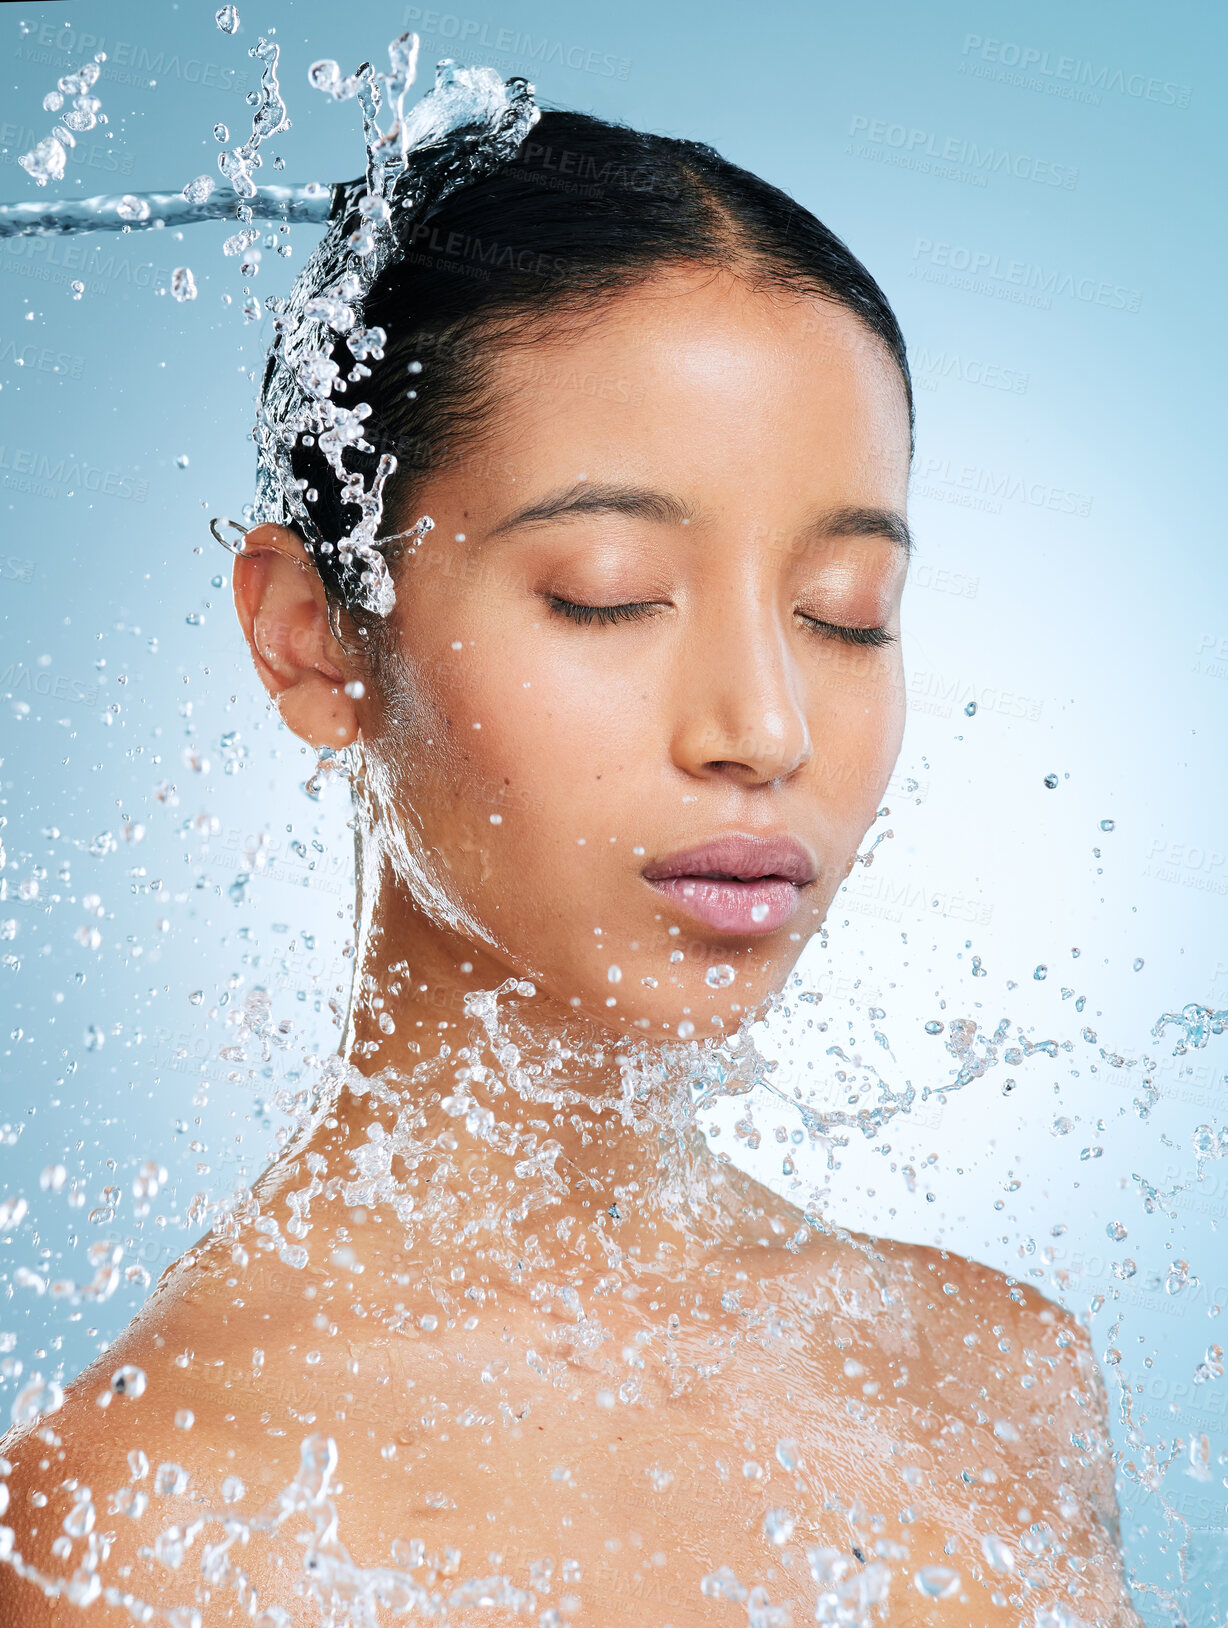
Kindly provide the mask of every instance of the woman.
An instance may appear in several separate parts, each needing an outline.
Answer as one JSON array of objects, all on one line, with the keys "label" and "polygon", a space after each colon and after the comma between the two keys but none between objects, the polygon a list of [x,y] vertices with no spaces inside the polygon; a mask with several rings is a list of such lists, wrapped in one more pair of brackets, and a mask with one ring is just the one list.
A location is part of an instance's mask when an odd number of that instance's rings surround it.
[{"label": "woman", "polygon": [[[321,1110],[238,1210],[174,1267],[119,1344],[77,1382],[63,1408],[7,1445],[16,1567],[4,1576],[3,1620],[30,1627],[72,1619],[45,1591],[90,1600],[93,1621],[372,1623],[425,1613],[460,1623],[620,1624],[782,1623],[1121,1624],[1137,1622],[1121,1577],[1104,1397],[1086,1336],[1061,1310],[989,1269],[931,1250],[831,1231],[709,1148],[696,1115],[710,1093],[748,1088],[758,1067],[744,1028],[783,986],[853,862],[891,774],[904,723],[898,616],[907,562],[911,397],[903,340],[882,292],[846,248],[798,204],[704,148],[556,112],[543,117],[513,157],[410,217],[355,314],[332,275],[362,223],[341,213],[296,298],[329,322],[333,348],[288,362],[284,331],[265,386],[265,513],[235,563],[235,605],[259,675],[293,733],[351,759],[358,818],[361,929],[346,1039]],[[327,405],[295,421],[278,380]],[[372,408],[355,420],[332,412],[346,392]]]}]

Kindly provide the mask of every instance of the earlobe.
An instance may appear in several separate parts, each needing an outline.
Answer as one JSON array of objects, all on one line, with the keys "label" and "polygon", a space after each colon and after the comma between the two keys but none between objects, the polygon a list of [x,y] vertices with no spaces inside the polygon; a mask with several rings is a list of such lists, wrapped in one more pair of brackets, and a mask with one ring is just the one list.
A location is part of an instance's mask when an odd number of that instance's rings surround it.
[{"label": "earlobe", "polygon": [[233,580],[235,608],[258,674],[289,729],[312,746],[339,748],[357,740],[361,725],[358,709],[346,691],[351,662],[331,631],[325,589],[300,537],[292,530],[271,524],[258,526],[247,534],[242,553],[236,557]]}]

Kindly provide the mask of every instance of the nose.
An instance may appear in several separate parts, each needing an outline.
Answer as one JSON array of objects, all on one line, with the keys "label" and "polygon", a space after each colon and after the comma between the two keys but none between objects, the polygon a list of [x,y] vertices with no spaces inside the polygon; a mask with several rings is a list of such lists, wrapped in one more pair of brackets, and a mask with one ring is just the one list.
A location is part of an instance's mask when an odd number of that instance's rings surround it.
[{"label": "nose", "polygon": [[670,747],[675,766],[700,779],[725,778],[747,786],[772,784],[789,778],[813,758],[813,749],[799,675],[789,647],[789,632],[772,606],[742,604],[731,610],[728,598],[719,612],[694,632],[680,664],[677,719]]}]

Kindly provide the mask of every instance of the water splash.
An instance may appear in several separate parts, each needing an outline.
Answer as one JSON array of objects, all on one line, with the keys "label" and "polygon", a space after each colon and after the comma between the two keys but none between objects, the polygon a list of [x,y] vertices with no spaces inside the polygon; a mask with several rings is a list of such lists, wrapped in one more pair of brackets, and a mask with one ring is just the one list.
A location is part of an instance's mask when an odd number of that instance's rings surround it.
[{"label": "water splash", "polygon": [[[383,333],[366,327],[361,316],[365,295],[406,237],[419,213],[513,156],[538,116],[528,83],[514,79],[505,83],[494,70],[439,64],[433,89],[406,115],[403,104],[415,70],[417,41],[406,35],[389,47],[389,72],[377,75],[367,63],[346,79],[334,63],[316,63],[312,83],[336,100],[358,99],[362,111],[368,164],[365,179],[341,190],[331,227],[275,317],[275,339],[256,429],[260,459],[256,517],[297,527],[313,556],[335,559],[347,602],[382,618],[394,608],[396,591],[379,540],[386,486],[398,467],[394,454],[382,452],[369,476],[346,461],[348,454],[376,455],[363,429],[371,408],[343,394],[349,383],[335,357],[344,345],[352,361],[382,353]],[[322,536],[293,465],[294,447],[318,447],[340,485],[342,501],[357,510],[359,518],[348,533],[336,539]]]},{"label": "water splash", "polygon": [[[27,202],[0,205],[0,239],[31,235],[60,235],[99,231],[124,232],[181,227],[199,222],[235,218],[235,199],[231,193],[218,189],[201,201],[192,201],[182,192],[127,193],[51,203]],[[311,181],[300,186],[265,186],[257,189],[246,201],[253,220],[322,224],[328,219],[333,203],[333,189]]]},{"label": "water splash", "polygon": [[[45,186],[49,180],[63,180],[69,152],[75,147],[77,136],[94,129],[102,117],[100,99],[92,93],[107,55],[100,51],[90,60],[58,80],[56,89],[48,93],[43,102],[44,110],[60,114],[60,121],[47,136],[28,152],[19,156],[18,162],[39,186]],[[66,97],[72,102],[68,110],[63,110]]]},{"label": "water splash", "polygon": [[[824,1399],[860,1420],[882,1386],[862,1347],[907,1354],[915,1331],[872,1247],[824,1224],[818,1196],[761,1223],[750,1271],[713,1256],[712,1293],[670,1310],[667,1295],[730,1212],[698,1125],[698,1114],[738,1101],[738,1137],[753,1151],[760,1142],[754,1111],[765,1101],[797,1118],[796,1131],[829,1159],[852,1128],[873,1143],[917,1106],[972,1086],[998,1068],[1055,1062],[1072,1043],[1032,1038],[1005,1018],[987,1027],[970,1017],[925,1026],[947,1036],[948,1080],[892,1082],[887,1037],[875,1029],[873,1062],[852,1045],[826,1048],[842,1107],[821,1108],[790,1095],[747,1038],[597,1054],[583,1035],[541,1060],[513,1005],[533,1000],[532,984],[520,978],[470,1000],[467,1044],[401,1074],[366,1077],[331,1062],[280,1103],[296,1120],[282,1206],[273,1185],[237,1195],[219,1214],[192,1204],[183,1224],[197,1229],[212,1220],[225,1269],[237,1273],[266,1257],[313,1286],[312,1273],[353,1274],[351,1310],[383,1321],[389,1344],[435,1336],[523,1293],[549,1312],[548,1336],[514,1346],[542,1393],[516,1393],[506,1355],[490,1356],[453,1413],[456,1430],[518,1429],[541,1398],[592,1380],[591,1407],[569,1442],[607,1414],[653,1419],[643,1498],[682,1485],[659,1461],[670,1435],[660,1403],[732,1375],[727,1416],[763,1438],[739,1463],[709,1467],[704,1520],[733,1482],[742,1527],[747,1490],[770,1485],[771,1501],[750,1527],[764,1552],[711,1557],[694,1594],[738,1604],[759,1628],[790,1620],[767,1566],[822,1528],[825,1542],[807,1544],[813,1620],[859,1625],[882,1619],[892,1579],[933,1599],[956,1595],[983,1564],[1005,1575],[1016,1549],[977,1528],[950,1537],[945,1566],[912,1533],[915,1512],[905,1503],[889,1538],[874,1515],[808,1469],[830,1446],[810,1421],[770,1452],[780,1417],[756,1418],[752,1404],[764,1381],[743,1353],[768,1351],[767,1369],[793,1359],[798,1327],[833,1341],[847,1385]],[[131,230],[234,218],[234,254],[246,253],[254,219],[334,221],[301,303],[279,311],[279,366],[296,354],[305,434],[332,435],[338,474],[346,446],[362,449],[361,417],[339,418],[329,364],[343,339],[355,360],[375,354],[381,339],[362,322],[362,296],[415,210],[510,149],[533,109],[526,90],[449,67],[410,116],[402,105],[413,78],[414,49],[395,41],[387,75],[315,63],[312,82],[333,100],[360,102],[367,144],[367,177],[349,187],[256,188],[260,144],[286,117],[269,48],[251,138],[218,159],[231,186],[0,211],[0,231]],[[271,1501],[244,1515],[251,1478],[230,1475],[189,1524],[165,1521],[148,1499],[185,1496],[188,1476],[174,1458],[136,1456],[132,1485],[110,1490],[114,1513],[139,1523],[165,1569],[251,1602],[242,1556],[251,1539],[295,1532],[303,1539],[298,1595],[316,1619],[365,1628],[383,1612],[446,1621],[478,1606],[538,1616],[542,1628],[560,1628],[559,1588],[582,1584],[567,1556],[537,1556],[518,1570],[484,1570],[480,1550],[438,1552],[419,1536],[397,1538],[390,1565],[362,1566],[342,1539],[338,1481],[349,1461],[336,1436],[315,1431],[301,1439],[298,1469]],[[591,1229],[551,1228],[570,1177],[550,1128],[595,1101],[655,1151],[654,1174],[596,1207]],[[166,1609],[104,1584],[91,1495],[78,1487],[62,1528],[79,1564],[70,1576],[39,1575],[10,1550],[9,1561],[48,1590],[81,1606],[99,1598],[179,1628],[202,1619],[191,1604]],[[391,607],[379,556],[383,490],[392,466],[350,491],[362,518],[348,541],[355,601],[379,614]],[[806,1294],[765,1289],[764,1246],[777,1236],[794,1255],[836,1236],[857,1258],[839,1261],[830,1292],[812,1270]],[[1127,1471],[1158,1493],[1171,1463],[1199,1482],[1211,1473],[1205,1436],[1174,1447],[1143,1443]],[[395,1231],[405,1254],[374,1294],[353,1238],[374,1219]],[[69,1306],[115,1292],[123,1250],[105,1241],[90,1247],[91,1278],[58,1280]],[[255,991],[224,1060],[265,1063],[280,1042]],[[646,1205],[675,1235],[679,1257],[644,1261],[618,1235]],[[1223,1032],[1228,1014],[1190,1005],[1157,1021],[1156,1038],[1178,1026],[1177,1055]],[[39,1429],[65,1406],[60,1383],[38,1373],[18,1393],[14,1422]],[[264,515],[294,515],[297,496],[281,443],[261,445],[271,470]],[[363,1134],[332,1164],[310,1142],[342,1101]],[[102,1376],[119,1408],[135,1404],[149,1386],[145,1370],[126,1363]],[[446,1488],[413,1482],[424,1524],[456,1507]],[[623,1348],[611,1336],[611,1304],[651,1309]],[[330,1331],[312,1321],[303,1361],[326,1370]],[[392,1461],[407,1444],[388,1407],[373,1420]],[[1193,1136],[1200,1169],[1219,1155],[1224,1133],[1200,1126]],[[1040,1522],[1019,1535],[1019,1552],[1043,1558],[1053,1545]],[[1173,1296],[1195,1293],[1200,1279],[1178,1260],[1163,1287]],[[1203,1386],[1223,1376],[1222,1348],[1211,1344],[1193,1379]],[[18,1267],[15,1290],[56,1294],[50,1275]],[[1175,1194],[1138,1175],[1135,1185],[1149,1214]],[[998,1419],[985,1454],[1021,1440],[1015,1424]],[[1079,1622],[1063,1605],[1036,1607],[1037,1625]],[[111,1189],[89,1219],[108,1225],[120,1203]],[[905,1464],[888,1490],[905,1502],[915,1484]],[[815,1369],[798,1358],[798,1395],[814,1392]],[[550,1470],[550,1488],[568,1487],[575,1474],[561,1461]],[[7,1208],[8,1230],[18,1233],[27,1215],[21,1199]],[[488,1184],[490,1162],[512,1170],[499,1189]],[[1134,1067],[1104,1050],[1082,1035],[1109,1067]],[[609,1090],[604,1099],[583,1088],[587,1070]],[[400,1403],[412,1388],[381,1374]],[[155,1200],[158,1184],[145,1178],[138,1203]],[[434,1440],[441,1416],[433,1415],[417,1439]],[[176,1409],[176,1429],[192,1429],[191,1413]],[[908,1388],[907,1361],[888,1383]],[[741,1225],[756,1213],[739,1191]],[[296,1618],[270,1605],[269,1625]],[[67,1174],[49,1177],[47,1191],[65,1190]],[[344,762],[328,754],[319,782]],[[337,1368],[333,1385],[361,1390]],[[199,1367],[181,1383],[209,1385]],[[297,1395],[290,1419],[312,1411]]]}]

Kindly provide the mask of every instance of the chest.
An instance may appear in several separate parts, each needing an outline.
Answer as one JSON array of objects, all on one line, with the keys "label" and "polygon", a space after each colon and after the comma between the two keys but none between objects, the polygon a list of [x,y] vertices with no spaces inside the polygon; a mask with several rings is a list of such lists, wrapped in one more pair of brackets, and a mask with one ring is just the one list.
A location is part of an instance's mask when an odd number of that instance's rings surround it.
[{"label": "chest", "polygon": [[[901,1628],[930,1609],[915,1577],[924,1572],[937,1592],[955,1577],[957,1563],[944,1550],[952,1532],[965,1533],[964,1553],[976,1556],[975,1528],[987,1521],[979,1495],[1000,1489],[943,1473],[930,1435],[936,1418],[864,1397],[862,1376],[816,1372],[781,1355],[773,1366],[761,1350],[681,1384],[675,1365],[645,1362],[632,1388],[611,1388],[600,1364],[533,1367],[490,1360],[466,1384],[418,1375],[416,1412],[399,1428],[396,1453],[376,1464],[368,1453],[342,1524],[374,1560],[409,1541],[434,1584],[498,1573],[554,1602],[569,1601],[568,1623],[600,1622],[605,1627],[719,1622],[717,1601],[743,1610],[750,1599],[792,1610],[794,1621],[812,1620],[819,1606],[865,1614],[890,1600],[891,1622]],[[995,1621],[987,1592],[976,1583],[976,1594],[986,1623]],[[964,1455],[978,1461],[983,1443]]]}]

